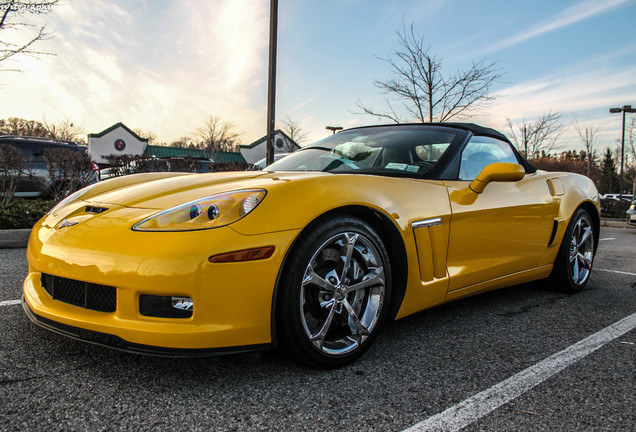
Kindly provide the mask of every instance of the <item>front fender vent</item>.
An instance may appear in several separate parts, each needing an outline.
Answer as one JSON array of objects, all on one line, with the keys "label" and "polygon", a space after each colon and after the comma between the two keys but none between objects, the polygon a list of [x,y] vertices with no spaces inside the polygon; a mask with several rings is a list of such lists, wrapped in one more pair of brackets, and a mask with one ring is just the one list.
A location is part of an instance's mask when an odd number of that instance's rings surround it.
[{"label": "front fender vent", "polygon": [[558,228],[559,221],[555,220],[554,219],[552,232],[547,246],[548,247],[549,247],[553,244]]}]

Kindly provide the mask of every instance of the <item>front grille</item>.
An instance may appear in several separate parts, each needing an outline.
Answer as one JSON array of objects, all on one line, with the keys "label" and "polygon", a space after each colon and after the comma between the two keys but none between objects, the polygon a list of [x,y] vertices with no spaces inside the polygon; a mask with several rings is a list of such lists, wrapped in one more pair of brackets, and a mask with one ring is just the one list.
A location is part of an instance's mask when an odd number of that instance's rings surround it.
[{"label": "front grille", "polygon": [[114,312],[116,309],[116,288],[114,287],[89,283],[50,275],[42,273],[41,280],[42,286],[49,295],[55,300],[92,310],[103,312]]}]

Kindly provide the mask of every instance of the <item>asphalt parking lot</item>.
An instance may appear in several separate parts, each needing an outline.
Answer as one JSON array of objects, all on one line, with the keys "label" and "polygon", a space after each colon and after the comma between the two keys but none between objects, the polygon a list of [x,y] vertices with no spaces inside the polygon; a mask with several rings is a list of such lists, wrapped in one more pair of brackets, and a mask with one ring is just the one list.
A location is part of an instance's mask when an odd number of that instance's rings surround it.
[{"label": "asphalt parking lot", "polygon": [[244,357],[174,360],[127,354],[70,340],[30,324],[18,302],[26,269],[25,249],[0,249],[0,430],[299,430],[344,430],[348,431],[457,430],[475,431],[530,430],[563,431],[636,431],[636,229],[605,228],[601,232],[601,240],[591,278],[584,292],[569,296],[527,284],[489,293],[429,310],[388,325],[369,352],[357,363],[335,371],[316,371],[290,362],[273,353]]}]

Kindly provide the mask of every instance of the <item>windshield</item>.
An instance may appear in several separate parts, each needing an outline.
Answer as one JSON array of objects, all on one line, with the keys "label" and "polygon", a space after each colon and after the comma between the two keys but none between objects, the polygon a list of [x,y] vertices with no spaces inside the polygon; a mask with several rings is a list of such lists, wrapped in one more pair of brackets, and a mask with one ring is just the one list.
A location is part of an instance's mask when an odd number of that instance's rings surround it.
[{"label": "windshield", "polygon": [[397,126],[393,127],[373,127],[347,130],[328,137],[310,146],[306,147],[267,167],[266,171],[307,171],[340,172],[415,177],[425,177],[436,165],[440,158],[453,142],[463,136],[465,132],[460,130],[433,128],[422,126]]}]

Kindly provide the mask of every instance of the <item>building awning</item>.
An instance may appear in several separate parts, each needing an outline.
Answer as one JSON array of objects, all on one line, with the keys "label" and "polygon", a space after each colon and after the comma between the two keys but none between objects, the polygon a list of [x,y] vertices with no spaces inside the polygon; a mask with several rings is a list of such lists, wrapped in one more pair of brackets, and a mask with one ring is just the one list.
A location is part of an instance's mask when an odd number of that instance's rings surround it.
[{"label": "building awning", "polygon": [[172,157],[191,157],[212,159],[216,162],[236,162],[245,163],[246,161],[240,153],[236,152],[211,152],[201,149],[185,148],[151,145],[147,145],[143,156],[150,156],[159,158]]}]

